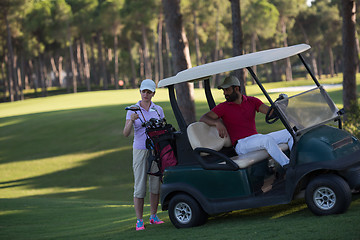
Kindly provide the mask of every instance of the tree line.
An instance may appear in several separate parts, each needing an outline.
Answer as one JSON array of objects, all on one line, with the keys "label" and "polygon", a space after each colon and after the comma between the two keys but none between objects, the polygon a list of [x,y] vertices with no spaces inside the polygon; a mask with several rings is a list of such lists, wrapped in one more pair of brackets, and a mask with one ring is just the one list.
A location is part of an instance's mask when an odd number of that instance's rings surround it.
[{"label": "tree line", "polygon": [[[31,89],[40,96],[46,96],[49,88],[54,87],[64,88],[69,92],[88,91],[100,89],[136,88],[142,79],[151,78],[157,82],[163,78],[171,76],[184,69],[225,58],[250,52],[302,43],[307,43],[313,47],[307,59],[316,75],[320,78],[325,74],[334,75],[345,70],[347,60],[343,57],[344,49],[343,37],[344,31],[344,6],[352,6],[351,11],[355,11],[355,1],[343,0],[315,0],[309,7],[304,0],[200,0],[194,1],[184,0],[53,0],[0,0],[0,45],[0,88],[3,96],[1,101],[14,101],[24,99],[24,90]],[[281,69],[274,67],[269,71],[260,67],[254,70],[266,81],[292,81],[294,74],[299,74],[291,67],[289,58]],[[187,62],[183,67],[179,67],[174,42],[174,31],[186,36],[180,36],[188,50]],[[358,40],[349,43],[356,63],[351,67],[356,71],[358,64]],[[170,12],[174,14],[173,18],[166,21],[166,17]],[[237,18],[241,28],[234,28]],[[172,20],[176,25],[170,27]],[[175,23],[181,20],[181,26]],[[178,11],[173,11],[176,4]],[[215,78],[214,85],[219,78]],[[175,29],[179,26],[183,29]]]}]

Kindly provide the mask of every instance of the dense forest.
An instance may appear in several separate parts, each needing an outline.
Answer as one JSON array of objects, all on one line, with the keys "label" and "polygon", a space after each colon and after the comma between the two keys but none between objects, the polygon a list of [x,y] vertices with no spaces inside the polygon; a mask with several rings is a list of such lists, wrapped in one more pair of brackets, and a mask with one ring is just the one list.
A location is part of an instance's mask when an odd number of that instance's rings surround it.
[{"label": "dense forest", "polygon": [[[149,78],[157,81],[177,73],[174,68],[168,33],[165,26],[165,14],[162,0],[0,0],[0,65],[0,86],[2,101],[14,101],[24,99],[24,92],[33,92],[38,96],[46,96],[49,89],[60,88],[69,92],[88,91],[102,89],[136,88],[142,79]],[[303,43],[311,44],[312,49],[306,57],[316,75],[320,78],[325,75],[332,76],[344,70],[342,33],[343,29],[342,10],[342,0],[317,0],[308,5],[305,0],[241,0],[240,5],[243,42],[243,54],[260,50]],[[181,0],[180,5],[182,23],[190,51],[191,67],[233,56],[233,41],[231,0]],[[274,69],[256,69],[263,81],[292,81],[293,75],[301,77],[301,71],[289,68],[285,65],[279,72]],[[355,55],[358,56],[358,42],[356,40]]]}]

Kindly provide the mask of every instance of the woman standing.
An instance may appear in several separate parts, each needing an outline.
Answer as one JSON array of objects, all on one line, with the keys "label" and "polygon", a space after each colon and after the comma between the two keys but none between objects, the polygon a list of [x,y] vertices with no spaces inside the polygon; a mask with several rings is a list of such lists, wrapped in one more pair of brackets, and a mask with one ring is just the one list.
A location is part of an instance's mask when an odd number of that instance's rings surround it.
[{"label": "woman standing", "polygon": [[[146,138],[145,128],[142,123],[152,118],[159,118],[164,118],[163,109],[159,106],[154,104],[151,100],[155,94],[156,86],[154,80],[146,79],[142,81],[140,88],[141,100],[136,105],[140,107],[141,114],[140,115],[136,112],[128,111],[126,117],[126,121],[123,133],[127,138],[130,135],[132,127],[134,127],[133,156],[133,168],[135,184],[134,185],[134,205],[137,219],[136,230],[144,230],[143,216],[144,200],[146,193],[147,170],[148,168],[147,163],[147,159],[150,153],[145,144]],[[150,211],[151,215],[149,220],[150,224],[160,224],[165,223],[156,216],[159,201],[160,183],[160,178],[155,176],[150,175],[149,178],[150,206]],[[153,111],[154,107],[157,111]]]}]

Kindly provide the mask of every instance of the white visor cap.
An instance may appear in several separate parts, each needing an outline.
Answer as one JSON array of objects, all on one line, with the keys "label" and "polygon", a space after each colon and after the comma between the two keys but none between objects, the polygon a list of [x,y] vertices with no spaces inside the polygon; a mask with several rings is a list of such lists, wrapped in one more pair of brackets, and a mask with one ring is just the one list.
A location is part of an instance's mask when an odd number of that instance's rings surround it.
[{"label": "white visor cap", "polygon": [[147,90],[151,90],[149,91],[155,92],[156,88],[156,85],[154,81],[150,79],[146,79],[142,81],[140,87],[140,91]]}]

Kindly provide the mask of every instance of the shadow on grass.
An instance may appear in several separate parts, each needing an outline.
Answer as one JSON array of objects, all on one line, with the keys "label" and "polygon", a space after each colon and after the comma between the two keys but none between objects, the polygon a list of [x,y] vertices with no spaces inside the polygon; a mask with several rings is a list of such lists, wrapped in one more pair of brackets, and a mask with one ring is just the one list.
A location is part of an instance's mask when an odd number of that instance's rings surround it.
[{"label": "shadow on grass", "polygon": [[[22,192],[24,197],[45,197],[102,199],[132,201],[133,176],[132,171],[132,137],[126,138],[122,135],[126,112],[124,108],[128,105],[115,105],[60,111],[50,112],[3,118],[0,119],[0,144],[1,148],[0,167],[7,174],[0,176],[0,191],[6,191],[11,196],[11,190],[19,192],[13,195],[21,197]],[[173,120],[171,108],[164,103],[157,103],[162,106],[169,122]]]},{"label": "shadow on grass", "polygon": [[[69,154],[85,152],[95,152],[101,150],[113,149],[126,144],[132,145],[131,137],[127,138],[123,137],[122,131],[125,121],[126,111],[123,109],[128,105],[115,105],[113,106],[106,106],[59,111],[24,115],[13,117],[0,118],[0,135],[1,155],[0,164],[11,162],[34,160]],[[167,117],[172,114],[170,105],[163,107]],[[169,119],[173,120],[171,115]]]}]

